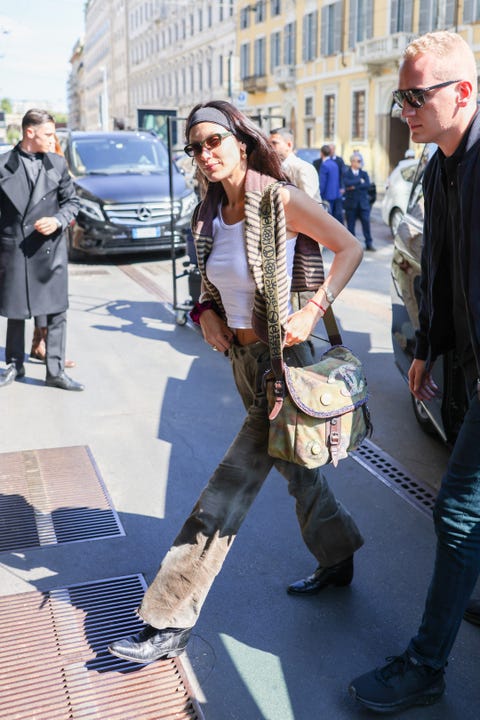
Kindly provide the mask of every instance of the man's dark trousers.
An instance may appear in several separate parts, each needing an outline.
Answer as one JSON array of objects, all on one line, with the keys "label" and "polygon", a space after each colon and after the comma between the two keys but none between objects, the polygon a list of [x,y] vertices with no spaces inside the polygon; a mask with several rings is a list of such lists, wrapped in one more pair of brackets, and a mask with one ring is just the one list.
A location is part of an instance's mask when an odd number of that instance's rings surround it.
[{"label": "man's dark trousers", "polygon": [[[46,358],[47,376],[58,376],[64,369],[64,364],[66,340],[66,311],[47,315],[47,324],[48,330],[46,342]],[[25,319],[18,320],[9,318],[7,324],[6,347],[5,354],[6,364],[15,363],[17,370],[24,364],[25,346]]]}]

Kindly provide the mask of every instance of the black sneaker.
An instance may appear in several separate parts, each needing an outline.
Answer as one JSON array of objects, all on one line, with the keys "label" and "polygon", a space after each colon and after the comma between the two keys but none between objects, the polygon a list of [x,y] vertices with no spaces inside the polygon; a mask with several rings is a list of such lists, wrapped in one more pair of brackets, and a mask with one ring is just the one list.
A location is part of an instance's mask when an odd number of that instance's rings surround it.
[{"label": "black sneaker", "polygon": [[399,656],[387,658],[387,664],[355,679],[349,687],[349,694],[360,703],[371,710],[385,713],[404,709],[417,705],[430,705],[439,700],[445,690],[444,669],[436,670],[430,667],[419,663],[406,652]]}]

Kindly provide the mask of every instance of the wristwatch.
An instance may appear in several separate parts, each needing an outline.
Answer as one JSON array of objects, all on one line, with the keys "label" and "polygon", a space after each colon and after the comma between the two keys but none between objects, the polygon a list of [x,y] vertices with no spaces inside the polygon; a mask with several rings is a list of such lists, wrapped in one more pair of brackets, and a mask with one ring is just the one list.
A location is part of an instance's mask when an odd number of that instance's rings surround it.
[{"label": "wristwatch", "polygon": [[322,288],[325,294],[327,301],[331,304],[333,303],[335,299],[335,295],[326,287],[322,286]]}]

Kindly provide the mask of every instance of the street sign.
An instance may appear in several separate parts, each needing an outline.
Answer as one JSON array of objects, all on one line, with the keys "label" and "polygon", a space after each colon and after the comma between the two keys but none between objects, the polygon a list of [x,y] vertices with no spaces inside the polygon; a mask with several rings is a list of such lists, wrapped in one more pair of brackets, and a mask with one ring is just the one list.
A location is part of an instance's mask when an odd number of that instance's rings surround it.
[{"label": "street sign", "polygon": [[247,93],[244,91],[240,91],[237,95],[236,103],[238,107],[245,107],[247,103]]}]

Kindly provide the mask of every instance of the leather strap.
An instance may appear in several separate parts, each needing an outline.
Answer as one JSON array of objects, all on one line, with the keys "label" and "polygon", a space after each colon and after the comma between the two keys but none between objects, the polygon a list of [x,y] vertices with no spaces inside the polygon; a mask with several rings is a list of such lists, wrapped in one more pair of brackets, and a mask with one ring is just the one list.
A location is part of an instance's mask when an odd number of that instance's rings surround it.
[{"label": "leather strap", "polygon": [[[277,280],[274,210],[272,194],[275,188],[282,184],[278,182],[269,184],[265,189],[260,204],[260,239],[267,318],[268,337],[272,370],[275,376],[274,387],[275,404],[270,415],[270,419],[274,419],[280,410],[282,405],[285,392],[283,361],[283,340],[279,309]],[[331,346],[342,344],[342,339],[331,306],[329,306],[323,317],[325,326]]]}]

